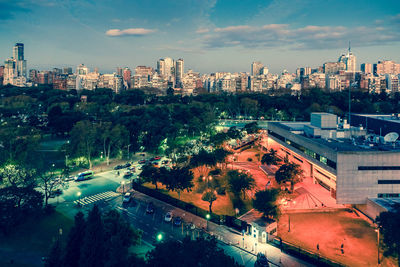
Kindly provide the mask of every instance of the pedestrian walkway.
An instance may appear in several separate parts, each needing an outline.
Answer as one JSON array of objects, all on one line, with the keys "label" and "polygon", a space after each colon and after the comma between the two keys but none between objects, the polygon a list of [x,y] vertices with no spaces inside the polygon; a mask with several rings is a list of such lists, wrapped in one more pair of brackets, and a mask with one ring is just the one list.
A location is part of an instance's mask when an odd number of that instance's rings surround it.
[{"label": "pedestrian walkway", "polygon": [[97,194],[90,196],[84,197],[78,200],[75,200],[74,203],[79,205],[83,206],[94,203],[99,201],[109,199],[118,196],[120,196],[121,195],[117,193],[112,191],[109,191],[105,192]]}]

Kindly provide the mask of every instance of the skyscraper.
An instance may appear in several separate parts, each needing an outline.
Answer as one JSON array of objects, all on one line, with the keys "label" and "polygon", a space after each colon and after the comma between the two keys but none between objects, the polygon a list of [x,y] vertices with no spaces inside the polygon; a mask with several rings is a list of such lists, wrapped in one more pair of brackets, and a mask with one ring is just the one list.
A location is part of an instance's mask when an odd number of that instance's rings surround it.
[{"label": "skyscraper", "polygon": [[256,76],[260,75],[261,69],[263,68],[263,64],[261,62],[257,61],[258,62],[253,62],[251,65],[251,76]]},{"label": "skyscraper", "polygon": [[182,59],[178,59],[175,64],[175,77],[177,86],[180,87],[182,80],[184,72],[184,60]]},{"label": "skyscraper", "polygon": [[18,86],[25,86],[26,82],[27,73],[26,68],[26,61],[24,58],[24,44],[20,43],[16,43],[13,49],[13,54],[12,58],[5,61],[4,74],[3,84],[12,84]]},{"label": "skyscraper", "polygon": [[346,71],[353,72],[353,73],[356,72],[356,57],[351,51],[350,42],[349,45],[348,52],[345,56],[345,54],[342,54],[339,58],[338,62],[341,62],[345,64],[346,66]]},{"label": "skyscraper", "polygon": [[24,44],[22,43],[16,43],[14,47],[13,48],[13,59],[16,60],[24,60]]},{"label": "skyscraper", "polygon": [[361,71],[366,74],[371,74],[373,69],[372,68],[372,64],[370,63],[364,63],[362,64],[361,65]]}]

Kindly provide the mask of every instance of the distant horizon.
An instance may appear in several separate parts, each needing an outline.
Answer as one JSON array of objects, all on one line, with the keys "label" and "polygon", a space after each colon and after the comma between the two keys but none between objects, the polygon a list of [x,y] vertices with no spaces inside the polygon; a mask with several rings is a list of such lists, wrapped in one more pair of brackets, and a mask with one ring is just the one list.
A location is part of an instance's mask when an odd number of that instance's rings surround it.
[{"label": "distant horizon", "polygon": [[12,56],[12,46],[19,41],[25,44],[25,56],[28,63],[28,69],[48,70],[54,67],[66,66],[75,67],[81,63],[92,69],[97,66],[102,73],[113,72],[118,66],[133,69],[139,65],[155,67],[157,60],[164,57],[181,58],[185,59],[185,70],[190,69],[200,73],[227,72],[249,72],[252,61],[261,61],[273,73],[280,73],[285,69],[293,73],[297,67],[307,67],[316,68],[326,62],[336,61],[341,54],[346,52],[350,40],[357,59],[357,70],[361,63],[373,63],[386,59],[400,62],[400,6],[396,0],[374,1],[356,0],[352,1],[336,0],[319,1],[301,0],[278,1],[274,0],[255,0],[248,2],[236,0],[173,1],[169,0],[163,1],[150,0],[139,2],[129,2],[118,0],[112,2],[99,0],[94,3],[88,0],[74,1],[43,0],[39,1],[23,0],[0,1],[0,34],[5,37],[0,40],[0,64]]}]

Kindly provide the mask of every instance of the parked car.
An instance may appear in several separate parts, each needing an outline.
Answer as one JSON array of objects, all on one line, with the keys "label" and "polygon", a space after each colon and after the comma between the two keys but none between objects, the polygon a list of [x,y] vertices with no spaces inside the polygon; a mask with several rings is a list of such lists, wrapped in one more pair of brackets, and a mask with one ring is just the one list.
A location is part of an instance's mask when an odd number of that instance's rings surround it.
[{"label": "parked car", "polygon": [[123,198],[123,203],[129,203],[131,201],[132,195],[132,194],[128,192],[128,193],[125,194]]},{"label": "parked car", "polygon": [[173,217],[171,212],[167,212],[164,218],[164,221],[169,222],[171,222]]},{"label": "parked car", "polygon": [[140,164],[145,164],[147,161],[144,159],[140,160],[137,162]]},{"label": "parked car", "polygon": [[154,160],[160,160],[162,158],[160,156],[156,156],[155,158],[154,156]]},{"label": "parked car", "polygon": [[123,166],[122,165],[118,165],[114,167],[114,170],[118,170],[123,169]]},{"label": "parked car", "polygon": [[173,221],[174,225],[176,226],[180,226],[182,223],[182,219],[178,216],[179,217],[175,217]]},{"label": "parked car", "polygon": [[134,167],[129,167],[128,170],[132,172],[135,172],[136,168]]},{"label": "parked car", "polygon": [[146,213],[154,213],[154,206],[152,202],[149,202],[146,209]]},{"label": "parked car", "polygon": [[126,171],[124,174],[123,178],[128,178],[132,177],[133,174],[129,171]]},{"label": "parked car", "polygon": [[127,168],[131,166],[131,164],[130,163],[126,163],[126,164],[122,166],[125,168]]},{"label": "parked car", "polygon": [[169,160],[164,160],[163,159],[162,164],[164,164],[164,165],[169,163]]}]

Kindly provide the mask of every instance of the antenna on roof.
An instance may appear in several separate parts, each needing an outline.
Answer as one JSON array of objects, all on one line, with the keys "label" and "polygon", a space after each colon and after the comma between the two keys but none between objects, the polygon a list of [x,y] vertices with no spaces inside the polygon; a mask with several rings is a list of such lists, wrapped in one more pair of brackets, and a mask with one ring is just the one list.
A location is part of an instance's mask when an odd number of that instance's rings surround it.
[{"label": "antenna on roof", "polygon": [[348,51],[350,54],[351,50],[351,42],[349,40],[349,47]]}]

